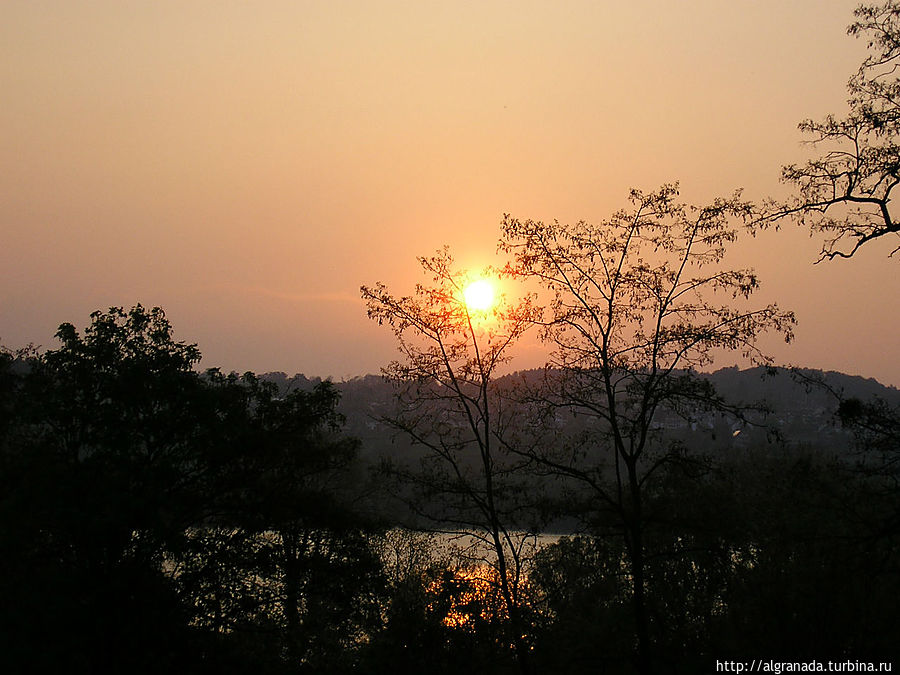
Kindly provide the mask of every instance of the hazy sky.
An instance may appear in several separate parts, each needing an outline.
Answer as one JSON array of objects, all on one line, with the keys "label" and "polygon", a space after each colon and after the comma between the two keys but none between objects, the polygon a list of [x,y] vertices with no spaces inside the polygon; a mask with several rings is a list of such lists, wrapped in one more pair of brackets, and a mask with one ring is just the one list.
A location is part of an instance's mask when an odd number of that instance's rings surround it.
[{"label": "hazy sky", "polygon": [[[652,190],[664,181],[681,180],[683,198],[697,203],[742,186],[750,200],[781,193],[779,166],[804,157],[797,121],[844,110],[845,84],[864,54],[865,44],[844,34],[857,0],[670,0],[518,2],[298,2],[2,0],[0,18],[0,343],[13,348],[32,342],[49,348],[56,325],[67,320],[84,327],[92,310],[138,302],[165,307],[179,338],[200,344],[205,366],[345,377],[376,371],[395,355],[390,334],[367,320],[358,287],[380,280],[405,293],[419,277],[415,258],[448,243],[463,267],[492,263],[502,213],[522,218],[598,221],[624,205],[629,187]],[[900,386],[898,261],[887,259],[890,245],[871,244],[851,260],[813,266],[820,245],[794,227],[741,244],[740,263],[755,265],[763,281],[760,302],[775,300],[798,314],[797,340],[792,346],[772,345],[780,361],[859,374]]]}]

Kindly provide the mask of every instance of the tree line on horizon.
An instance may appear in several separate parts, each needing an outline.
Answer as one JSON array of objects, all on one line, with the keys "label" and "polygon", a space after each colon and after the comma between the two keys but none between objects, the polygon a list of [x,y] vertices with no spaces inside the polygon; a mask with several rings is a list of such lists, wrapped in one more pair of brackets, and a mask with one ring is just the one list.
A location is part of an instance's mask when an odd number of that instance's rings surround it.
[{"label": "tree line on horizon", "polygon": [[[867,37],[871,53],[851,80],[848,116],[801,124],[822,152],[808,163],[784,168],[783,178],[796,187],[793,199],[755,206],[736,193],[700,207],[680,202],[677,184],[629,195],[629,206],[600,223],[544,223],[504,216],[499,247],[509,262],[491,274],[514,279],[530,291],[519,300],[476,309],[464,302],[469,273],[457,270],[447,249],[419,259],[426,280],[409,295],[395,295],[381,283],[360,288],[371,318],[393,330],[402,356],[383,371],[395,387],[394,404],[378,421],[422,450],[414,457],[385,459],[376,466],[359,461],[359,441],[343,433],[336,388],[328,381],[286,391],[252,373],[198,372],[198,346],[176,341],[162,309],[139,306],[94,312],[84,332],[62,323],[55,350],[0,349],[0,661],[11,672],[311,672],[659,673],[704,672],[718,659],[890,660],[898,656],[900,575],[900,411],[888,401],[835,397],[835,417],[850,431],[847,452],[832,456],[797,447],[750,446],[735,458],[666,434],[664,421],[676,417],[689,426],[710,415],[764,426],[765,404],[727,398],[698,372],[723,351],[769,367],[758,341],[767,332],[791,339],[794,316],[776,305],[754,305],[755,271],[728,267],[727,253],[746,232],[794,219],[825,236],[820,260],[853,256],[860,247],[899,233],[890,211],[891,191],[900,180],[900,78],[900,2],[857,8],[849,33]],[[527,330],[537,330],[550,351],[547,367],[530,381],[497,377],[512,347]],[[574,533],[552,542],[537,539],[548,523],[563,519]],[[451,556],[436,533],[466,535],[471,545]]]}]

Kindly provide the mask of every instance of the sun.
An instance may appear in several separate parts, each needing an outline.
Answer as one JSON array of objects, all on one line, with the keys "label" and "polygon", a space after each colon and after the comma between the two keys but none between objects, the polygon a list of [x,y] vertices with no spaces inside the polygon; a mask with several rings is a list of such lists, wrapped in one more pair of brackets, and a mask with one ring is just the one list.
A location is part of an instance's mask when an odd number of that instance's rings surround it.
[{"label": "sun", "polygon": [[496,296],[494,286],[489,280],[481,279],[472,282],[464,289],[463,296],[466,307],[471,311],[481,312],[485,312],[491,309],[494,305],[496,301]]}]

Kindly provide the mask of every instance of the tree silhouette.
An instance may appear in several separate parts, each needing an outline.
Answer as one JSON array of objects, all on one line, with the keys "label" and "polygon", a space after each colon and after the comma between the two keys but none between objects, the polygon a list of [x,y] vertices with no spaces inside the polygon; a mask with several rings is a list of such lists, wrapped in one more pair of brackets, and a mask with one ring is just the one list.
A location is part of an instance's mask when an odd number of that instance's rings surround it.
[{"label": "tree silhouette", "polygon": [[826,236],[819,259],[850,258],[864,245],[874,240],[900,236],[900,225],[892,212],[891,201],[894,190],[900,182],[900,146],[897,141],[900,130],[900,2],[888,0],[880,5],[862,5],[853,12],[857,20],[847,29],[850,35],[866,37],[871,51],[849,82],[849,112],[843,117],[828,115],[822,121],[804,120],[799,126],[820,154],[803,164],[791,164],[782,169],[782,180],[794,186],[795,196],[785,202],[769,201],[758,221],[765,226],[789,217]]},{"label": "tree silhouette", "polygon": [[348,471],[356,455],[356,442],[338,436],[337,391],[326,381],[309,390],[281,391],[250,373],[240,376],[194,370],[200,356],[197,346],[176,341],[162,309],[137,307],[95,312],[83,333],[66,323],[59,328],[60,348],[16,360],[9,352],[0,353],[0,559],[0,598],[9,609],[0,620],[3,662],[13,670],[96,672],[103,667],[126,670],[245,671],[279,672],[352,662],[354,642],[377,626],[380,603],[380,562],[370,546],[366,523],[352,509]]},{"label": "tree silhouette", "polygon": [[383,372],[399,386],[400,411],[384,420],[429,451],[419,467],[398,472],[421,492],[416,509],[445,529],[462,530],[488,543],[494,555],[498,585],[510,619],[511,635],[522,670],[526,670],[527,647],[525,643],[519,587],[523,572],[522,546],[530,529],[517,514],[521,494],[516,492],[515,469],[502,442],[511,414],[493,386],[497,368],[509,359],[509,349],[528,327],[535,314],[528,300],[514,306],[502,301],[493,307],[475,311],[467,306],[464,295],[470,276],[454,269],[452,259],[446,248],[434,256],[418,259],[424,273],[430,277],[430,284],[417,284],[414,295],[395,297],[381,284],[360,288],[371,319],[391,325],[404,360],[391,363]]},{"label": "tree silhouette", "polygon": [[[632,580],[631,586],[640,673],[650,672],[651,649],[645,573],[645,494],[648,482],[661,466],[678,458],[680,447],[667,447],[660,433],[664,420],[678,414],[689,419],[705,410],[739,412],[716,395],[708,381],[698,378],[694,369],[709,365],[716,351],[736,351],[751,359],[766,361],[755,342],[760,333],[773,329],[790,339],[793,316],[772,305],[760,308],[742,307],[760,283],[752,270],[728,270],[722,263],[726,250],[739,234],[734,220],[748,217],[751,208],[736,195],[701,208],[677,203],[677,185],[667,185],[652,193],[631,192],[632,209],[617,212],[609,221],[596,225],[580,222],[572,226],[504,217],[501,247],[514,258],[506,271],[516,279],[537,281],[549,294],[548,315],[543,320],[543,337],[553,348],[543,394],[534,398],[550,432],[547,442],[529,455],[548,470],[575,481],[590,493],[598,508],[612,514],[623,537]],[[564,410],[575,411],[584,420],[568,444],[554,415]]]},{"label": "tree silhouette", "polygon": [[3,524],[3,593],[8,612],[1,633],[12,638],[3,656],[20,665],[33,661],[38,669],[57,667],[71,672],[94,671],[103,663],[142,673],[149,653],[158,653],[158,663],[173,665],[187,654],[186,614],[162,568],[165,549],[177,547],[185,528],[195,520],[201,485],[192,479],[196,456],[194,438],[203,401],[199,379],[192,367],[200,357],[195,346],[175,341],[163,311],[136,306],[128,312],[119,308],[94,313],[83,335],[70,324],[62,324],[57,334],[62,346],[26,360],[14,396],[16,428],[3,447],[3,487],[0,514]]}]

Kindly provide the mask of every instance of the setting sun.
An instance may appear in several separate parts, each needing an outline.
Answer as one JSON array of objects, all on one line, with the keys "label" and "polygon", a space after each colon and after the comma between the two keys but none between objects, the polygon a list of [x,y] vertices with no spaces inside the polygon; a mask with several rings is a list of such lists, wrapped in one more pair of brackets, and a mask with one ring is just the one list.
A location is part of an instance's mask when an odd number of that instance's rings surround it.
[{"label": "setting sun", "polygon": [[484,279],[480,279],[469,284],[465,289],[463,295],[466,306],[469,310],[483,312],[492,308],[495,303],[495,290],[493,284],[489,281]]}]

